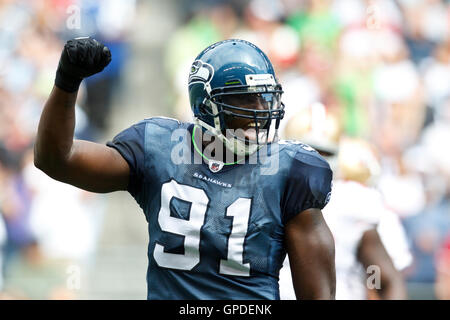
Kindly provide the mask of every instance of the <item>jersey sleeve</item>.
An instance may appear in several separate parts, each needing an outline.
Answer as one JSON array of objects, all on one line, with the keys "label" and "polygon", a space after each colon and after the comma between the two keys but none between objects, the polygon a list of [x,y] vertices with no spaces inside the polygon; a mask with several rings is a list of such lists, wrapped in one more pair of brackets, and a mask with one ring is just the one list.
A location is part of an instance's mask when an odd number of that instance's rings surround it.
[{"label": "jersey sleeve", "polygon": [[133,197],[136,197],[139,189],[142,184],[142,180],[144,176],[144,161],[145,153],[144,149],[145,143],[145,131],[146,123],[143,121],[128,128],[116,135],[113,140],[107,142],[107,146],[111,147],[116,149],[128,163],[130,170],[130,174],[128,186],[128,190]]},{"label": "jersey sleeve", "polygon": [[328,202],[331,195],[332,171],[326,161],[314,151],[312,152],[298,152],[295,156],[288,174],[287,180],[282,200],[282,206],[283,222],[286,223],[295,216],[305,210],[313,208],[323,209]]}]

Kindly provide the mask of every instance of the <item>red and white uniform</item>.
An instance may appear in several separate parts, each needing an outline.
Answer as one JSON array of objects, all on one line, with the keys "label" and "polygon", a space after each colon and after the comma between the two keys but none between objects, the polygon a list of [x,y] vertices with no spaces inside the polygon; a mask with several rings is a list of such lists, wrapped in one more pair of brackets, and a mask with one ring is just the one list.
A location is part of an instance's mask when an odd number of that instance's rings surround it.
[{"label": "red and white uniform", "polygon": [[[385,247],[392,259],[397,269],[402,270],[411,263],[412,257],[409,251],[405,234],[397,215],[386,208],[381,195],[377,190],[352,181],[334,181],[331,200],[322,211],[325,219],[334,237],[335,243],[336,285],[336,299],[344,299],[355,300],[366,299],[366,276],[364,268],[357,259],[357,249],[365,231],[376,228]],[[280,272],[280,298],[283,300],[296,299],[292,284],[288,259],[286,259],[283,267]]]}]

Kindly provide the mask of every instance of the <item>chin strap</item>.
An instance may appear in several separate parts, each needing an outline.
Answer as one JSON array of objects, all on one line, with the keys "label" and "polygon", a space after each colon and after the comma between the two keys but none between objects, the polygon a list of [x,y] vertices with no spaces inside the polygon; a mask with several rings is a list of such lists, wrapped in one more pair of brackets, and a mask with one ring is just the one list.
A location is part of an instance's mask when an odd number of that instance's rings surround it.
[{"label": "chin strap", "polygon": [[[209,162],[212,160],[208,158],[207,158],[198,147],[196,143],[194,138],[196,130],[199,126],[196,124],[195,123],[194,128],[192,134],[192,141],[194,148],[203,158]],[[244,158],[232,163],[224,163],[224,165],[234,165],[239,163],[246,159]]]},{"label": "chin strap", "polygon": [[239,156],[248,156],[254,153],[259,150],[263,146],[254,145],[253,147],[245,145],[245,143],[235,138],[227,139],[229,138],[225,137],[221,131],[207,124],[199,119],[195,117],[194,119],[194,123],[199,126],[204,128],[222,141],[226,148],[235,154]]}]

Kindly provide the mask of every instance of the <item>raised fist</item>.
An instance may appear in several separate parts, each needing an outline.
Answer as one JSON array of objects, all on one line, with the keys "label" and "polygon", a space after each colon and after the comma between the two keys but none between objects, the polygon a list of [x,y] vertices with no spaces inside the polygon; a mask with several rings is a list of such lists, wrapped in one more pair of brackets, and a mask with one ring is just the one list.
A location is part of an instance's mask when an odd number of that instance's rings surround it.
[{"label": "raised fist", "polygon": [[73,92],[77,91],[82,80],[82,79],[90,76],[102,71],[111,61],[111,54],[108,48],[93,38],[87,37],[80,38],[77,38],[67,41],[62,52],[59,63],[56,75],[55,84],[59,88],[68,92]]}]

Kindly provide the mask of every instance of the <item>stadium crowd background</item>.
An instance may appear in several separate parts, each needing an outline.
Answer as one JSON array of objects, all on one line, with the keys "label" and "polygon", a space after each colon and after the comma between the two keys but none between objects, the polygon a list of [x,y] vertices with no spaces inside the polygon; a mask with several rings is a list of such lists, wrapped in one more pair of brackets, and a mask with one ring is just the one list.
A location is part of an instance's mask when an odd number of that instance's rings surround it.
[{"label": "stadium crowd background", "polygon": [[201,50],[212,43],[227,38],[242,38],[253,42],[269,55],[285,91],[286,116],[281,132],[286,135],[304,124],[288,121],[317,108],[326,112],[326,120],[320,135],[336,146],[345,138],[357,138],[367,142],[375,152],[380,168],[374,183],[384,196],[387,207],[398,214],[405,229],[413,259],[412,263],[404,272],[410,298],[450,299],[450,0],[341,0],[163,1],[81,1],[63,0],[21,1],[1,0],[0,5],[0,214],[0,244],[3,258],[0,285],[0,297],[29,299],[100,298],[145,299],[146,240],[146,223],[137,206],[127,194],[96,195],[53,181],[34,168],[32,146],[43,104],[52,87],[61,49],[66,40],[81,35],[93,36],[111,48],[113,62],[101,73],[83,82],[77,106],[76,137],[104,143],[121,130],[146,117],[161,115],[191,120],[187,89],[187,76],[190,64]]}]

